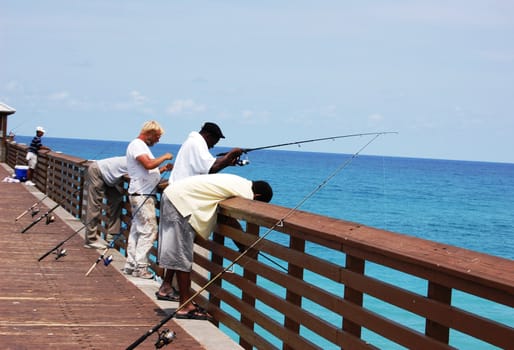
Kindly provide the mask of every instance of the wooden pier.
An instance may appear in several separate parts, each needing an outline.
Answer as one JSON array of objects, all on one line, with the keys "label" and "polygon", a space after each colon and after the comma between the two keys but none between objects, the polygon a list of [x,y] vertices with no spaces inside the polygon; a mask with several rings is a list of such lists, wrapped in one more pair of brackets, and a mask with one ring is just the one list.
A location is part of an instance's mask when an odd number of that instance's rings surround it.
[{"label": "wooden pier", "polygon": [[[200,294],[194,299],[214,317],[215,322],[175,320],[165,325],[179,334],[171,347],[194,349],[195,340],[207,349],[307,349],[374,349],[381,348],[438,349],[514,349],[514,261],[347,221],[240,198],[231,198],[220,203],[218,222],[210,239],[196,241],[191,287]],[[177,305],[155,301],[156,282],[126,277],[119,273],[127,240],[120,239],[116,244],[117,254],[112,266],[97,266],[89,278],[82,277],[100,253],[82,248],[82,239],[78,236],[67,242],[68,256],[56,261],[52,254],[38,264],[38,258],[82,225],[79,220],[88,201],[83,184],[89,161],[72,156],[44,151],[39,154],[35,182],[40,191],[20,184],[4,184],[0,185],[3,271],[0,310],[0,343],[10,349],[37,348],[87,348],[124,349],[144,334]],[[26,217],[14,226],[14,218],[35,202],[28,190],[62,203],[62,219],[48,226],[41,222],[22,235],[21,230],[33,220]],[[18,164],[24,164],[27,145],[8,142],[4,166],[11,171]],[[130,225],[130,206],[125,202],[121,233],[127,238]],[[242,257],[231,241],[247,246],[254,244],[260,235],[258,245]],[[229,219],[241,220],[245,229],[237,229],[224,223]],[[157,339],[153,334],[140,347],[151,348]],[[231,333],[239,345],[228,339],[216,326]],[[323,286],[310,278],[311,273],[324,279]],[[463,308],[461,301],[463,295],[474,300]],[[225,271],[226,263],[235,261],[238,267]],[[263,231],[278,235],[280,239],[265,238]],[[154,262],[151,268],[162,276],[162,271]],[[371,306],[370,300],[380,303],[379,309]],[[397,274],[402,275],[402,282],[390,277]],[[409,313],[408,322],[398,313]],[[320,255],[318,247],[330,253]],[[0,169],[0,177],[8,174]],[[381,338],[369,336],[371,331]],[[323,308],[323,317],[316,311]]]},{"label": "wooden pier", "polygon": [[[108,252],[114,256],[114,262],[106,267],[101,261],[87,278],[85,274],[102,252],[84,248],[83,230],[73,236],[74,232],[81,229],[82,223],[60,208],[54,211],[56,221],[47,225],[45,218],[25,232],[20,232],[35,219],[45,214],[52,205],[48,199],[40,204],[40,212],[33,217],[29,213],[15,222],[15,218],[45,196],[34,188],[20,183],[1,182],[0,187],[1,208],[0,221],[0,317],[0,348],[8,349],[124,349],[154,326],[176,307],[176,303],[156,301],[153,294],[157,289],[157,282],[127,277],[119,271],[125,259],[115,249]],[[160,329],[168,328],[177,333],[176,338],[170,346],[174,349],[209,349],[208,341],[202,341],[188,333],[187,328],[201,333],[204,338],[225,339],[220,331],[207,321],[171,320]],[[73,237],[62,246],[68,254],[58,260],[56,254],[50,254],[39,262],[39,258],[69,236]],[[137,348],[144,349],[153,349],[158,335],[152,334]],[[0,165],[0,179],[10,175],[7,169]],[[219,348],[215,344],[212,349]]]}]

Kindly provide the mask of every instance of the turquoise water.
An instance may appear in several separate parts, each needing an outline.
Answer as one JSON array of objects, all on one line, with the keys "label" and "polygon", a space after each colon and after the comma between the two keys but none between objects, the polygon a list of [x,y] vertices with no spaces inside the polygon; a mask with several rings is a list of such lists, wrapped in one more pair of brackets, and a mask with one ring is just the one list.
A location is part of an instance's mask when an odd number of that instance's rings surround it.
[{"label": "turquoise water", "polygon": [[[302,210],[342,219],[477,251],[514,260],[514,164],[406,158],[367,156],[358,156],[301,207]],[[269,181],[275,191],[272,203],[293,208],[352,156],[348,154],[324,153],[281,150],[263,150],[248,153],[250,165],[243,167],[232,167],[223,171],[234,173],[252,179],[263,179]],[[127,142],[62,139],[45,137],[43,142],[54,150],[88,159],[97,159],[124,154]],[[488,317],[514,327],[514,311],[510,308],[501,308],[462,293],[455,293],[453,297],[457,306],[467,309],[485,311]],[[372,275],[391,274],[392,282],[420,294],[426,294],[426,285],[415,278],[388,271],[381,266],[367,266],[367,272]],[[395,319],[402,320],[413,328],[424,331],[424,320],[401,310],[395,310],[372,298],[365,298],[365,305],[375,310],[394,315]],[[488,349],[492,347],[455,332],[451,336],[451,345],[461,348]],[[364,332],[364,336],[382,348],[400,348],[376,335]],[[165,152],[177,153],[179,145],[156,144],[152,151],[157,156]],[[310,252],[318,255],[337,254],[312,245]],[[332,322],[340,324],[339,316],[331,314],[329,310],[319,310]],[[312,280],[322,284],[329,290],[332,286],[318,276],[306,276]],[[31,138],[18,136],[16,142],[29,143]],[[323,344],[323,340],[315,340],[325,348],[330,349],[330,344]],[[213,153],[221,152],[226,149],[218,148]]]}]

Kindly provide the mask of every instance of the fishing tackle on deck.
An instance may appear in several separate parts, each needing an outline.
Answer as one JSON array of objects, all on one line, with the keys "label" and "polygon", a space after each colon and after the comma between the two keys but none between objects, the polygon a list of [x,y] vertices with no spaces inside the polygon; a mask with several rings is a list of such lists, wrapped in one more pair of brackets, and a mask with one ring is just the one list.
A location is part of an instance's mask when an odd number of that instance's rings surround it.
[{"label": "fishing tackle on deck", "polygon": [[58,248],[60,249],[56,249],[53,253],[56,255],[55,260],[57,260],[67,255],[67,253],[66,249],[62,249]]},{"label": "fishing tackle on deck", "polygon": [[27,231],[39,222],[44,219],[46,219],[46,221],[45,221],[47,225],[55,221],[55,216],[51,213],[55,210],[60,206],[60,204],[56,204],[56,205],[46,212],[39,217],[30,224],[23,229],[22,229],[21,233],[25,233]]},{"label": "fishing tackle on deck", "polygon": [[[41,261],[53,252],[55,252],[59,251],[60,247],[86,227],[93,219],[91,219],[91,220],[81,226],[81,227],[55,246],[48,251],[40,257],[39,257],[38,261]],[[107,266],[112,261],[112,257],[103,259],[103,256],[102,259],[97,262],[104,260],[104,264]],[[136,210],[133,215],[139,210],[141,206],[136,209]],[[117,238],[110,243],[114,246],[114,242]],[[97,265],[96,261],[95,264],[91,267],[93,268]],[[156,190],[159,185],[159,184],[155,187]],[[145,198],[145,203],[148,198],[149,197]],[[164,178],[162,175],[161,180]],[[106,265],[106,260],[108,263]],[[32,226],[36,223],[33,223]],[[78,190],[74,192],[74,193],[78,191]]]},{"label": "fishing tackle on deck", "polygon": [[15,218],[15,222],[17,221],[30,212],[32,217],[33,217],[39,213],[40,211],[39,205],[42,201],[48,197],[48,195],[45,195],[45,196],[36,202],[31,206],[23,212],[17,217]]},{"label": "fishing tackle on deck", "polygon": [[158,335],[158,339],[155,344],[155,349],[159,349],[173,342],[174,339],[176,339],[176,334],[175,332],[168,329],[165,329],[165,330],[159,333]]},{"label": "fishing tackle on deck", "polygon": [[112,240],[102,253],[96,260],[92,265],[85,275],[87,277],[102,260],[104,265],[104,266],[108,266],[113,260],[113,256],[112,255],[106,256],[106,255],[110,249],[114,247],[116,240],[122,236],[124,236],[120,233],[119,233],[116,238]]},{"label": "fishing tackle on deck", "polygon": [[309,199],[320,190],[333,178],[347,166],[369,145],[381,135],[386,133],[371,133],[369,134],[357,134],[360,135],[373,135],[375,136],[343,163],[324,180],[301,200],[297,205],[288,212],[267,230],[263,235],[258,238],[232,261],[217,274],[213,277],[202,287],[197,291],[188,299],[181,304],[169,315],[162,319],[159,323],[155,325],[130,345],[125,350],[130,350],[134,349],[151,335],[156,332],[165,324],[170,320],[186,305],[191,302],[211,285],[219,279],[224,274],[231,271],[234,265],[236,264],[272,232],[277,228],[283,227],[284,221],[294,213]]},{"label": "fishing tackle on deck", "polygon": [[[62,200],[53,207],[43,214],[36,219],[22,230],[21,233],[25,233],[27,231],[39,222],[44,219],[46,219],[45,222],[47,225],[55,221],[55,216],[51,213],[55,210],[60,206],[61,206],[65,199],[63,198]],[[35,208],[35,206],[39,204],[42,200],[48,196],[47,194],[46,196],[39,201],[34,204],[31,208]],[[72,192],[70,196],[72,196],[76,193],[80,191],[80,189],[76,189],[76,190]],[[34,217],[37,213],[33,215]]]},{"label": "fishing tackle on deck", "polygon": [[82,227],[74,232],[62,241],[48,251],[40,257],[39,257],[38,261],[40,261],[52,253],[59,255],[59,252],[64,252],[64,254],[58,257],[67,256],[66,251],[65,249],[61,249],[61,246],[81,231],[85,226],[84,224]]},{"label": "fishing tackle on deck", "polygon": [[100,261],[103,261],[104,266],[108,266],[113,260],[113,256],[111,255],[105,257],[110,248],[110,246],[106,248],[105,248],[101,255],[100,255],[90,268],[86,273],[85,276],[87,277],[93,270]]}]

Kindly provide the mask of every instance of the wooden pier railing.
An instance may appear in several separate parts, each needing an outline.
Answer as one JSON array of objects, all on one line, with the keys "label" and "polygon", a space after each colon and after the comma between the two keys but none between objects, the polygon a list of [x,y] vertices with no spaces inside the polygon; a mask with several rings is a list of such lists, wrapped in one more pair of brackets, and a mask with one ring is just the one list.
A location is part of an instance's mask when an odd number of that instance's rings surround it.
[{"label": "wooden pier railing", "polygon": [[[372,349],[388,347],[419,349],[454,349],[454,336],[463,334],[469,340],[470,348],[514,348],[514,261],[336,219],[274,205],[233,197],[221,203],[218,224],[210,240],[197,239],[198,250],[206,250],[209,254],[195,253],[195,267],[192,276],[195,291],[209,285],[197,300],[215,317],[219,327],[233,333],[245,349]],[[37,182],[39,189],[70,199],[70,208],[79,208],[83,193],[71,194],[77,188],[82,188],[87,161],[48,152],[41,157],[48,158],[35,175],[46,179]],[[8,162],[11,167],[19,163],[25,150],[23,146],[11,145],[8,149]],[[257,246],[242,257],[232,241],[248,246],[266,234]],[[222,223],[227,218],[235,218],[243,224],[243,231]],[[125,236],[130,225],[130,214],[127,206],[122,217]],[[504,320],[493,319],[489,310],[504,309]],[[234,259],[239,259],[233,269],[225,269]],[[486,307],[471,307],[475,300]],[[461,304],[460,299],[471,299],[471,303]],[[398,274],[406,283],[398,283]],[[124,242],[117,248],[124,249]],[[208,283],[216,275],[216,281]]]}]

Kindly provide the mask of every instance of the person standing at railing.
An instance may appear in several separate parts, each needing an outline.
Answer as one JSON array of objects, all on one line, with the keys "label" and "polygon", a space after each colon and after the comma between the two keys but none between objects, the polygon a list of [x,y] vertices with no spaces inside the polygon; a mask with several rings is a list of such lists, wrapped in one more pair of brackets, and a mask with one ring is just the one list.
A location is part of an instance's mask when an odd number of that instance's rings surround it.
[{"label": "person standing at railing", "polygon": [[127,167],[127,160],[125,156],[119,156],[93,161],[89,166],[85,178],[87,193],[86,228],[85,239],[85,247],[90,248],[101,249],[106,248],[106,244],[99,240],[98,233],[98,226],[101,220],[102,201],[105,198],[107,202],[107,212],[105,216],[108,220],[107,225],[107,235],[106,240],[109,242],[113,240],[113,235],[118,234],[120,230],[120,219],[123,201],[123,177],[128,174]]},{"label": "person standing at railing", "polygon": [[210,315],[204,310],[192,303],[184,304],[191,296],[191,273],[193,262],[193,254],[195,235],[207,240],[216,222],[218,202],[235,196],[267,202],[271,200],[273,194],[271,186],[266,181],[251,181],[239,176],[231,174],[210,174],[193,176],[177,181],[165,189],[161,198],[158,257],[160,267],[167,269],[167,273],[172,276],[176,274],[180,296],[179,300],[180,308],[175,317],[186,319],[211,319]]},{"label": "person standing at railing", "polygon": [[228,166],[232,166],[236,164],[237,160],[243,153],[241,148],[233,148],[223,156],[215,157],[208,151],[218,143],[220,139],[225,138],[220,128],[217,124],[206,121],[199,132],[194,131],[190,133],[188,137],[181,146],[178,152],[174,163],[174,167],[170,177],[170,183],[180,180],[189,176],[205,174],[212,174],[220,171]]},{"label": "person standing at railing", "polygon": [[173,168],[171,163],[160,166],[164,161],[173,159],[172,153],[165,153],[156,159],[149,148],[157,143],[164,132],[163,128],[155,121],[147,121],[143,126],[138,137],[128,144],[126,153],[128,174],[130,178],[130,184],[128,190],[132,213],[132,220],[127,245],[127,259],[123,270],[125,274],[130,274],[136,277],[148,279],[153,278],[153,274],[148,270],[149,262],[149,254],[157,234],[156,201],[156,190],[160,180],[160,174]]},{"label": "person standing at railing", "polygon": [[[219,126],[212,122],[205,122],[199,132],[194,131],[190,133],[188,137],[179,149],[170,178],[170,183],[192,176],[212,173],[216,173],[229,166],[235,165],[242,152],[242,148],[234,148],[223,156],[215,157],[208,151],[218,143],[220,139],[225,138]],[[165,272],[162,284],[156,294],[157,300],[178,301],[178,294],[174,289],[172,285],[172,275]]]},{"label": "person standing at railing", "polygon": [[45,132],[44,128],[39,125],[36,129],[36,135],[32,140],[26,155],[26,159],[28,163],[27,176],[27,181],[24,183],[29,186],[33,186],[36,184],[31,180],[33,180],[34,172],[37,164],[38,150],[50,150],[50,148],[42,144],[42,138]]}]

